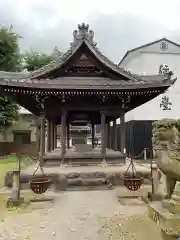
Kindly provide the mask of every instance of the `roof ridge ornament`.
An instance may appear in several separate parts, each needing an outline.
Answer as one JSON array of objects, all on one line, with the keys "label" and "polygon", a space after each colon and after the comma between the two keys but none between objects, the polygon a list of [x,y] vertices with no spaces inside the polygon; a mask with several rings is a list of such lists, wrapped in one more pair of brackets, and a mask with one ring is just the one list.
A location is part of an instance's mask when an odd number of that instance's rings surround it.
[{"label": "roof ridge ornament", "polygon": [[78,30],[74,30],[73,33],[73,39],[74,37],[72,44],[71,42],[71,46],[76,46],[80,41],[87,40],[91,45],[95,47],[97,44],[98,43],[94,42],[94,31],[90,30],[89,29],[89,24],[81,23],[83,24],[78,24]]}]

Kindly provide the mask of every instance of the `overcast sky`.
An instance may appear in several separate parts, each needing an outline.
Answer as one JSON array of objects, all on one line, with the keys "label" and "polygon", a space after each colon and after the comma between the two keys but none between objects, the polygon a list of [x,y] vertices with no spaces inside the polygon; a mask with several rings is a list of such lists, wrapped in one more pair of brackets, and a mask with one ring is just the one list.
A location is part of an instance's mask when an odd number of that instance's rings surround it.
[{"label": "overcast sky", "polygon": [[13,25],[15,29],[23,38],[21,42],[21,49],[26,50],[30,49],[43,52],[51,52],[52,48],[56,45],[60,51],[66,51],[72,38],[72,31],[76,28],[78,23],[84,22],[90,24],[90,28],[95,31],[95,39],[101,51],[108,57],[115,62],[119,62],[127,50],[163,37],[167,37],[180,44],[180,0],[165,1],[161,0],[153,0],[149,1],[143,0],[113,0],[109,1],[95,0],[88,1],[78,0],[0,0],[0,26],[6,26]]}]

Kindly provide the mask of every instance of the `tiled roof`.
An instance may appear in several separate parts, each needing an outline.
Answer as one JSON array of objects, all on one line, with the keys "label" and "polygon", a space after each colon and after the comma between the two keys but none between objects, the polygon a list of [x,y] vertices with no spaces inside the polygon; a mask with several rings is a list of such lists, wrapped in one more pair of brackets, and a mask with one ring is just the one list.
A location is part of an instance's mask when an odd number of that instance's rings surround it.
[{"label": "tiled roof", "polygon": [[[0,72],[0,85],[5,85],[21,87],[29,88],[62,89],[115,89],[123,89],[142,88],[164,86],[169,86],[174,83],[175,79],[172,82],[171,78],[172,74],[150,75],[149,76],[132,74],[131,72],[127,71],[115,64],[102,54],[97,47],[93,39],[94,35],[93,31],[89,30],[89,25],[81,24],[83,25],[78,25],[78,30],[73,31],[74,40],[71,44],[71,46],[67,52],[59,56],[53,61],[39,69],[30,73],[26,72],[16,73],[4,72]],[[76,52],[84,43],[88,49],[96,58],[99,61],[106,67],[119,75],[119,79],[113,80],[109,78],[97,77],[61,77],[53,79],[49,79],[45,77],[45,74],[63,66]]]},{"label": "tiled roof", "polygon": [[131,80],[132,80],[136,81],[141,80],[138,75],[132,74],[131,72],[124,70],[126,69],[121,68],[117,65],[111,61],[105,56],[101,53],[94,42],[93,38],[94,34],[93,31],[89,30],[89,26],[84,24],[78,26],[78,32],[76,29],[73,33],[74,37],[74,41],[72,42],[70,47],[67,52],[59,56],[54,60],[50,62],[50,63],[35,71],[30,74],[30,78],[38,78],[47,73],[58,68],[59,68],[67,62],[82,45],[83,44],[85,44],[98,60],[103,63],[106,67],[123,76]]},{"label": "tiled roof", "polygon": [[0,79],[0,85],[25,88],[29,88],[50,89],[54,89],[58,90],[65,89],[106,89],[106,90],[113,89],[129,89],[157,87],[168,86],[170,85],[170,81],[166,80],[164,75],[156,75],[152,76],[150,75],[148,80],[148,77],[143,77],[145,78],[140,81],[126,80],[122,79],[116,80],[112,80],[108,78],[98,77],[61,77],[53,79],[38,79],[40,80],[32,79],[23,79],[19,80],[13,79],[12,80],[6,79]]}]

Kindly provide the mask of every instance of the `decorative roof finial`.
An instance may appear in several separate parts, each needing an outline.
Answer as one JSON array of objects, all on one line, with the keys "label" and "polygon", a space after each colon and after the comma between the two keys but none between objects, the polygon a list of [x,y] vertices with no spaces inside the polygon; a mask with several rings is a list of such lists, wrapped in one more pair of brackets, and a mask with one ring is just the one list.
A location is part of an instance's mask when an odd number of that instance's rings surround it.
[{"label": "decorative roof finial", "polygon": [[77,45],[77,43],[81,40],[87,40],[91,45],[96,46],[96,44],[93,40],[94,36],[94,32],[91,30],[89,30],[89,24],[81,23],[83,24],[78,24],[78,30],[74,30],[73,33],[74,40],[73,41],[71,44],[71,46],[73,46]]},{"label": "decorative roof finial", "polygon": [[80,35],[85,36],[88,34],[89,26],[89,24],[81,23],[83,24],[78,24],[78,28],[79,32]]}]

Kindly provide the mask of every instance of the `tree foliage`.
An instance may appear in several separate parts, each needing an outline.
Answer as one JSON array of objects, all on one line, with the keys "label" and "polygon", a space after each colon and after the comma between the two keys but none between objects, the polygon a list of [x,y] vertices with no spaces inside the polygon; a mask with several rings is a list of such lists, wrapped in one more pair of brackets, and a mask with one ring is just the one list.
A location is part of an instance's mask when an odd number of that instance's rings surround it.
[{"label": "tree foliage", "polygon": [[8,28],[1,28],[0,31],[0,71],[15,71],[13,72],[20,71],[21,69],[21,56],[18,42],[20,38],[20,36],[14,32],[12,27]]},{"label": "tree foliage", "polygon": [[2,93],[0,95],[0,132],[3,132],[5,128],[11,126],[14,121],[18,120],[19,115],[18,112],[19,108],[17,104],[16,104],[12,101],[7,96]]},{"label": "tree foliage", "polygon": [[34,71],[46,65],[56,58],[57,56],[61,54],[61,53],[56,46],[51,54],[50,55],[43,53],[36,52],[30,51],[32,52],[26,52],[26,54],[24,56],[24,68],[31,72],[32,71]]},{"label": "tree foliage", "polygon": [[[12,27],[9,28],[4,28],[0,29],[0,71],[9,71],[9,72],[13,71],[15,72],[20,71],[21,67],[21,57],[20,53],[18,40],[21,37],[14,32]],[[18,106],[12,99],[7,96],[1,91],[0,92],[0,131],[3,131],[5,128],[10,126],[13,122],[13,121],[17,120],[18,116],[18,111],[19,107]]]},{"label": "tree foliage", "polygon": [[43,54],[45,53],[31,52],[27,52],[24,57],[24,68],[31,72],[32,71],[34,71],[40,68],[45,65],[46,65],[53,59],[51,55]]},{"label": "tree foliage", "polygon": [[[0,71],[17,72],[22,71],[20,70],[26,69],[29,71],[33,71],[38,69],[47,64],[61,54],[56,46],[50,55],[42,53],[34,52],[28,52],[24,54],[20,54],[19,42],[20,36],[14,32],[13,28],[11,25],[10,28],[1,28],[0,31]],[[12,123],[18,119],[18,110],[19,108],[17,104],[10,98],[0,91],[0,131],[3,131],[7,127],[9,127]]]}]

